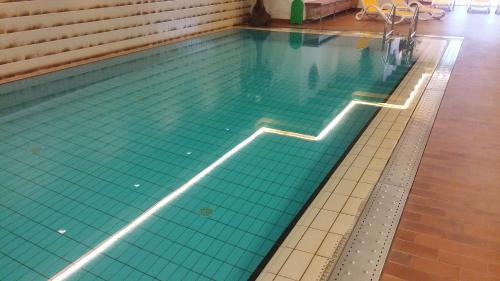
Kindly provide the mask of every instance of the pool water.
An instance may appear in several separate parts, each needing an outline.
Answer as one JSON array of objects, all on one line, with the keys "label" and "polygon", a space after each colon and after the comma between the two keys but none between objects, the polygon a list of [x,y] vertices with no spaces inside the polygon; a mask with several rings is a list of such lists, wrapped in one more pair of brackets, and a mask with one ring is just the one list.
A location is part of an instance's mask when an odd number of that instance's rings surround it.
[{"label": "pool water", "polygon": [[76,280],[241,280],[250,278],[311,199],[321,184],[343,157],[377,111],[377,107],[361,105],[344,110],[353,99],[377,102],[385,101],[413,64],[388,57],[379,39],[234,29],[174,44],[0,86],[0,94],[7,99],[0,111],[0,280],[42,280],[56,276]]}]

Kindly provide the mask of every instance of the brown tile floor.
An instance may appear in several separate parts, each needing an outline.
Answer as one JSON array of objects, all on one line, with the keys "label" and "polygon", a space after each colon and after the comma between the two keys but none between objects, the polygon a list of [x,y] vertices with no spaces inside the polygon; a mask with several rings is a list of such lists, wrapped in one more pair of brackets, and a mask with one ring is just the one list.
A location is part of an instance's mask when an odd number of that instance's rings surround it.
[{"label": "brown tile floor", "polygon": [[[473,281],[500,280],[500,15],[490,14],[467,14],[463,8],[458,8],[440,21],[420,22],[419,33],[424,34],[463,36],[465,39],[449,83],[413,186],[384,270],[382,280],[462,280]],[[381,31],[384,26],[379,22],[369,21],[355,22],[352,13],[340,15],[333,19],[324,20],[322,24],[307,24],[303,27],[322,28],[332,30]],[[289,26],[284,22],[274,22],[273,26]]]}]

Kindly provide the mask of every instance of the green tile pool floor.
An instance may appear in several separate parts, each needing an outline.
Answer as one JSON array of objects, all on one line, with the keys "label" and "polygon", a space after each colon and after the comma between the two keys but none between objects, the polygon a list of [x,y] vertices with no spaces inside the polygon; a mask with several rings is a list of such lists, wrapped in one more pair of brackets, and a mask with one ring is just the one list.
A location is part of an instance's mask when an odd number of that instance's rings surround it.
[{"label": "green tile pool floor", "polygon": [[[356,37],[335,37],[324,39],[317,36],[292,33],[243,30],[231,30],[181,43],[0,86],[0,94],[11,96],[13,109],[0,118],[0,280],[44,280],[52,277],[134,220],[157,202],[177,189],[263,126],[305,134],[316,135],[349,104],[355,91],[378,93],[381,98],[355,97],[380,102],[390,94],[409,69],[409,64],[389,64],[377,38],[360,48]],[[323,140],[313,141],[272,134],[262,134],[223,162],[190,188],[70,276],[71,280],[241,280],[249,278],[331,170],[339,161],[376,112],[377,108],[360,105],[353,108]],[[15,104],[20,95],[41,98],[35,103]]]}]

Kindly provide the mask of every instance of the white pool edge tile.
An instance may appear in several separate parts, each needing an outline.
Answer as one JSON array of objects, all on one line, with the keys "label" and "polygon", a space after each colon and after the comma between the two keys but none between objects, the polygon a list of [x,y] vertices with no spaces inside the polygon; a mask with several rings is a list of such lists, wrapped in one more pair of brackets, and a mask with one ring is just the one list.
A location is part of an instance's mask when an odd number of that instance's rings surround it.
[{"label": "white pool edge tile", "polygon": [[[324,279],[331,270],[350,234],[371,192],[375,186],[417,104],[425,89],[441,57],[440,53],[427,50],[407,74],[386,103],[393,104],[402,104],[420,81],[420,85],[413,101],[407,109],[401,110],[382,107],[358,139],[351,150],[319,192],[297,224],[289,233],[285,241],[294,241],[301,237],[311,229],[324,232],[328,235],[322,235],[322,242],[310,243],[309,247],[297,246],[301,243],[284,243],[280,246],[278,251],[306,251],[312,256],[302,261],[310,263],[314,260],[327,259],[328,266],[311,265],[301,269],[291,265],[297,261],[280,259],[277,263],[282,263],[280,270],[273,280],[278,280],[281,276],[294,280],[312,280],[310,276],[319,276],[317,280]],[[330,229],[326,230],[328,222],[314,223],[318,215],[327,211],[336,214]],[[323,248],[320,255],[321,246],[329,235],[335,235],[338,241],[335,248],[328,251]],[[269,264],[277,265],[274,255],[259,275],[267,276],[269,272]],[[313,275],[312,268],[318,268],[322,271]],[[287,268],[293,268],[293,274],[287,272]],[[323,256],[325,252],[330,253],[328,257]],[[433,60],[432,66],[426,60]],[[300,274],[295,271],[303,270]],[[423,73],[430,74],[424,77]],[[370,165],[373,161],[377,164]],[[261,276],[256,279],[261,281]],[[441,44],[443,50],[445,45]]]}]

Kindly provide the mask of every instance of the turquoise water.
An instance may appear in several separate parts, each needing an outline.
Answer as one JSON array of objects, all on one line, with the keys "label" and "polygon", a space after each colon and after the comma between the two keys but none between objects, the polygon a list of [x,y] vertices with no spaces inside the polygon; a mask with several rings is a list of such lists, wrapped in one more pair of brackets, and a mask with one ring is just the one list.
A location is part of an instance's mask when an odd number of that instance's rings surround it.
[{"label": "turquoise water", "polygon": [[[377,111],[376,107],[361,105],[353,107],[323,139],[312,141],[268,132],[249,139],[260,128],[265,127],[316,136],[354,99],[381,102],[392,92],[409,69],[410,64],[397,63],[398,51],[387,58],[378,39],[369,40],[352,37],[329,37],[280,32],[231,30],[168,46],[0,86],[0,94],[5,98],[0,122],[0,280],[43,280],[51,277],[128,225],[162,199],[176,191],[213,164],[218,163],[186,189],[72,274],[69,280],[240,280],[249,278],[314,194],[316,190],[347,151]],[[353,94],[357,91],[376,93],[377,98]]]}]

